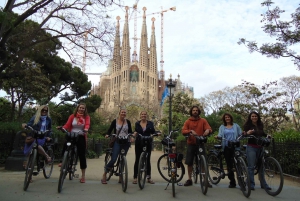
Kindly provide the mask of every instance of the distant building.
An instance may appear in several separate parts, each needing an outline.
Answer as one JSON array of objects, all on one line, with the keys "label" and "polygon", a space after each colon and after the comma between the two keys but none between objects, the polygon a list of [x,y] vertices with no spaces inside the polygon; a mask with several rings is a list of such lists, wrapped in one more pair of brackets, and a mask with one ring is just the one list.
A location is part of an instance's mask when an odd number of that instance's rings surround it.
[{"label": "distant building", "polygon": [[[157,52],[155,30],[154,22],[156,18],[152,18],[152,25],[150,43],[150,48],[148,45],[148,37],[146,25],[146,14],[144,10],[142,29],[140,41],[139,60],[137,60],[137,55],[135,51],[130,58],[130,43],[128,19],[128,10],[126,10],[125,20],[122,39],[122,45],[120,38],[120,17],[117,17],[116,33],[114,41],[114,46],[113,57],[109,62],[107,69],[100,77],[99,85],[93,87],[92,94],[97,94],[102,98],[102,102],[98,112],[104,112],[111,113],[122,108],[126,108],[132,105],[143,108],[147,111],[151,111],[151,115],[158,117],[160,117],[161,111],[160,105],[162,94],[168,82],[165,78],[165,74],[163,70],[158,71],[157,58]],[[176,84],[175,93],[182,92],[186,93],[191,97],[193,97],[193,88],[184,85],[180,80],[179,74],[174,81]]]}]

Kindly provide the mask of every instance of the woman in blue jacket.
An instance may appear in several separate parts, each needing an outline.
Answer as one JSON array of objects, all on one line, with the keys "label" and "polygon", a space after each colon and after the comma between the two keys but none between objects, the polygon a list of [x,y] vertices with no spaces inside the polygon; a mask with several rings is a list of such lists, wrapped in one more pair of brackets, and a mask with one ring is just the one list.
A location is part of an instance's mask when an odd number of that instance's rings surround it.
[{"label": "woman in blue jacket", "polygon": [[229,188],[234,188],[236,187],[236,183],[233,170],[234,165],[233,162],[234,151],[235,151],[234,147],[229,147],[228,145],[228,141],[234,141],[236,140],[238,136],[242,134],[242,131],[239,125],[235,123],[233,123],[233,117],[229,113],[225,113],[222,117],[223,125],[220,126],[219,131],[217,138],[221,138],[222,140],[222,148],[224,152],[224,154],[225,160],[227,165],[228,177],[230,181],[229,186]]}]

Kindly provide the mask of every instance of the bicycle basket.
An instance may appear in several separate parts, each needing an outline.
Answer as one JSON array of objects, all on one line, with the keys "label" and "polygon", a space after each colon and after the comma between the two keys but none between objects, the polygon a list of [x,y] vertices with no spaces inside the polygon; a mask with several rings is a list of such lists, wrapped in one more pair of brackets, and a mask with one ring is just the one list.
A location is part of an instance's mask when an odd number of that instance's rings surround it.
[{"label": "bicycle basket", "polygon": [[270,144],[271,140],[267,138],[260,138],[258,139],[257,140],[257,145],[264,146],[264,147],[268,147]]},{"label": "bicycle basket", "polygon": [[240,147],[240,142],[238,141],[228,141],[228,148],[233,148]]},{"label": "bicycle basket", "polygon": [[175,146],[175,143],[173,141],[172,142],[170,138],[165,138],[160,142],[165,146],[169,146],[170,147]]},{"label": "bicycle basket", "polygon": [[199,145],[203,143],[206,143],[207,141],[207,137],[201,136],[195,136],[196,140],[196,144]]},{"label": "bicycle basket", "polygon": [[121,138],[123,137],[119,138],[119,137],[116,139],[118,144],[124,144],[128,143],[128,138]]}]

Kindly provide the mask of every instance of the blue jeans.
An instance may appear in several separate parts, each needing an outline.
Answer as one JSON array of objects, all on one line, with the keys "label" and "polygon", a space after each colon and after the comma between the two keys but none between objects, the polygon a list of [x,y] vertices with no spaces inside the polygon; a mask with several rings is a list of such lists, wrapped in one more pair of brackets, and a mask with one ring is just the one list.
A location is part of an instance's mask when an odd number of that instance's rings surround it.
[{"label": "blue jeans", "polygon": [[109,172],[109,171],[114,165],[117,159],[120,152],[121,148],[124,148],[125,152],[125,156],[126,155],[130,146],[130,142],[129,142],[125,144],[120,145],[116,140],[112,149],[112,154],[111,159],[105,167],[104,166],[105,172]]},{"label": "blue jeans", "polygon": [[[250,179],[250,184],[253,189],[255,185],[254,176],[254,169],[256,164],[256,160],[263,154],[264,149],[262,148],[256,148],[248,145],[246,150],[248,166],[248,170]],[[259,171],[260,185],[263,187],[268,187],[268,186],[265,180],[264,173],[262,166],[261,167]]]}]

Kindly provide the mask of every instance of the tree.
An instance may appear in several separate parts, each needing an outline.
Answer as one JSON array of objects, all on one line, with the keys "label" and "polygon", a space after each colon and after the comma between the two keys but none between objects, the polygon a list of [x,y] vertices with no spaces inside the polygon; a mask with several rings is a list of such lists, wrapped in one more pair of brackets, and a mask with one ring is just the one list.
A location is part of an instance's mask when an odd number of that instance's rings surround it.
[{"label": "tree", "polygon": [[248,41],[244,38],[239,39],[238,44],[244,44],[249,49],[250,53],[254,52],[258,52],[268,57],[272,57],[277,59],[283,57],[288,57],[292,60],[300,71],[300,55],[297,55],[296,50],[296,46],[300,41],[300,29],[299,25],[300,21],[300,7],[297,8],[294,13],[291,14],[291,21],[283,21],[279,20],[281,14],[285,12],[284,10],[280,10],[280,7],[275,7],[272,11],[270,8],[272,4],[274,4],[271,0],[267,0],[262,3],[262,6],[267,6],[268,9],[265,14],[262,15],[263,17],[262,21],[264,24],[263,28],[265,33],[269,34],[271,38],[272,37],[276,38],[276,43],[264,43],[260,48],[255,41]]},{"label": "tree", "polygon": [[300,115],[299,111],[300,99],[300,77],[296,76],[291,76],[287,77],[284,77],[280,79],[280,83],[279,84],[282,89],[282,90],[286,92],[286,100],[288,107],[288,111],[291,112],[292,116],[292,122],[295,129],[299,131],[300,129]]},{"label": "tree", "polygon": [[[108,9],[112,9],[116,6],[120,6],[119,1],[107,0],[92,0],[86,1],[70,0],[66,1],[52,0],[41,0],[37,1],[25,0],[8,0],[4,8],[0,9],[0,80],[15,77],[17,72],[6,72],[10,69],[9,60],[10,53],[7,49],[7,45],[15,37],[21,34],[13,32],[28,18],[40,23],[33,32],[37,34],[42,31],[52,34],[45,38],[41,38],[34,40],[27,40],[28,48],[34,47],[38,44],[48,41],[53,41],[60,38],[64,39],[62,47],[63,51],[67,54],[73,63],[77,63],[77,61],[82,61],[82,55],[83,49],[96,57],[102,60],[110,56],[113,38],[114,28],[110,23],[110,18],[108,14]],[[26,51],[26,47],[18,52],[19,59],[23,61],[23,51]],[[83,34],[88,33],[89,39],[86,46],[84,45],[86,40]],[[22,64],[19,62],[17,67]],[[20,14],[14,14],[18,12]]]}]

